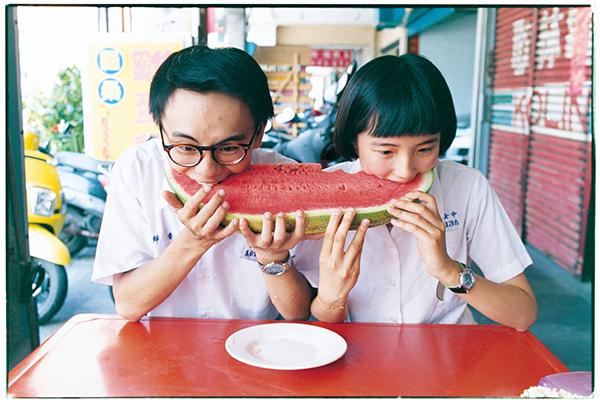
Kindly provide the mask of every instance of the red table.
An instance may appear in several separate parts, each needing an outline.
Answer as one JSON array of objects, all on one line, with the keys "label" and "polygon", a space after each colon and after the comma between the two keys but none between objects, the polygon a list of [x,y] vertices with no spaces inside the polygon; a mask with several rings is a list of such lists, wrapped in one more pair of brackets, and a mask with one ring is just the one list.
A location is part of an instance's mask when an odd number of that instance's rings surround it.
[{"label": "red table", "polygon": [[525,389],[536,384],[545,375],[568,370],[531,332],[521,333],[509,328],[493,325],[403,325],[364,323],[332,324],[310,322],[338,332],[348,343],[347,353],[334,363],[317,368],[293,371],[270,370],[249,366],[229,357],[223,344],[228,336],[239,329],[267,321],[154,318],[137,323],[129,323],[117,316],[107,315],[83,314],[74,317],[12,370],[8,380],[8,394],[15,397],[208,396],[458,396],[518,396]]}]

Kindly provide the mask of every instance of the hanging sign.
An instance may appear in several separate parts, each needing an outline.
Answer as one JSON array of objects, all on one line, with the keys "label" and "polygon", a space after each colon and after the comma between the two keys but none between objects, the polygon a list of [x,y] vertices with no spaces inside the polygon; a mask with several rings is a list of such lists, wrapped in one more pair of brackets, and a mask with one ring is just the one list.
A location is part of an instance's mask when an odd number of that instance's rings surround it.
[{"label": "hanging sign", "polygon": [[352,58],[353,54],[351,49],[311,49],[311,65],[315,66],[336,67],[346,67],[352,62]]}]

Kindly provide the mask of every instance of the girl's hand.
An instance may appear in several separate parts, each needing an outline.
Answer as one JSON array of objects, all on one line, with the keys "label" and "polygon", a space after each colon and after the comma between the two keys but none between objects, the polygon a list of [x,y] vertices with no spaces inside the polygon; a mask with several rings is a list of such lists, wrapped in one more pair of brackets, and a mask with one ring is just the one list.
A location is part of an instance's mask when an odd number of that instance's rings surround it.
[{"label": "girl's hand", "polygon": [[167,191],[163,192],[163,197],[176,213],[178,218],[184,225],[193,238],[206,245],[211,246],[216,243],[231,235],[237,230],[238,224],[238,220],[234,219],[225,227],[220,226],[227,212],[229,206],[227,202],[223,200],[225,193],[221,188],[202,208],[198,208],[211,190],[208,185],[197,191],[185,205],[181,203],[174,193]]},{"label": "girl's hand", "polygon": [[357,282],[360,270],[360,259],[365,236],[369,223],[366,219],[362,221],[346,251],[344,251],[346,240],[351,223],[356,213],[354,209],[349,209],[344,213],[339,208],[330,218],[325,234],[319,261],[320,263],[318,298],[326,307],[341,308],[345,307],[350,292]]},{"label": "girl's hand", "polygon": [[296,212],[295,223],[295,230],[291,233],[287,233],[285,229],[285,222],[284,213],[279,213],[275,218],[274,224],[272,214],[267,212],[263,216],[262,233],[255,233],[250,230],[247,219],[241,219],[239,225],[240,231],[247,241],[256,252],[258,261],[264,264],[285,260],[288,256],[289,249],[293,248],[297,244],[304,238],[305,222],[304,213],[300,210]]},{"label": "girl's hand", "polygon": [[395,226],[415,235],[420,256],[429,274],[443,282],[447,281],[447,277],[457,270],[456,264],[450,258],[447,253],[445,238],[445,225],[440,216],[435,199],[432,195],[418,191],[414,191],[405,195],[403,199],[394,199],[387,211],[394,217],[391,222]]}]

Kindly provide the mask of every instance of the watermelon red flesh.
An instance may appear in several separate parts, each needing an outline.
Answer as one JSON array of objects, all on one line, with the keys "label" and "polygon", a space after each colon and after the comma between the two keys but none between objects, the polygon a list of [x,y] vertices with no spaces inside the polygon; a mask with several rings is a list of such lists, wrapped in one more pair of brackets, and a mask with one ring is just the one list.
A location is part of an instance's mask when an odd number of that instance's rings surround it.
[{"label": "watermelon red flesh", "polygon": [[[307,219],[307,233],[316,233],[324,231],[331,212],[337,208],[354,208],[358,211],[353,225],[354,229],[362,219],[369,218],[372,226],[388,222],[392,218],[385,210],[391,199],[400,198],[409,191],[416,190],[427,191],[431,185],[433,177],[432,171],[419,175],[412,181],[404,184],[378,178],[361,172],[350,174],[341,170],[322,172],[320,164],[259,164],[251,166],[242,173],[231,176],[214,187],[208,198],[221,188],[225,190],[225,198],[230,206],[226,221],[241,217],[248,219],[253,230],[260,231],[263,214],[268,211],[274,214],[281,212],[286,213],[287,230],[293,229],[295,212],[300,209],[305,212]],[[202,186],[186,175],[170,169],[167,173],[167,178],[171,187],[185,203]]]}]

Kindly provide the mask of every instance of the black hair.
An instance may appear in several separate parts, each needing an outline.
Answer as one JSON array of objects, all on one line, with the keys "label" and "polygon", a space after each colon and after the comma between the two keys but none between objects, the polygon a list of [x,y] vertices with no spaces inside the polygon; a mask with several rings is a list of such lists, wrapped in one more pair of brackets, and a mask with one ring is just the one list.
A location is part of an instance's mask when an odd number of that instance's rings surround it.
[{"label": "black hair", "polygon": [[451,93],[443,76],[436,66],[424,57],[412,54],[407,54],[400,56],[385,55],[371,60],[358,70],[350,80],[341,99],[335,124],[333,141],[337,152],[347,159],[357,158],[356,143],[358,134],[365,131],[375,137],[412,136],[440,133],[440,156],[448,149],[455,137],[457,121]]},{"label": "black hair", "polygon": [[224,48],[212,49],[205,46],[191,46],[173,53],[160,65],[154,76],[150,85],[149,106],[154,122],[160,126],[167,103],[173,92],[177,89],[185,89],[201,93],[214,92],[226,94],[240,99],[248,106],[256,125],[265,123],[274,114],[272,101],[268,86],[266,75],[254,59],[248,53],[236,48]]}]

